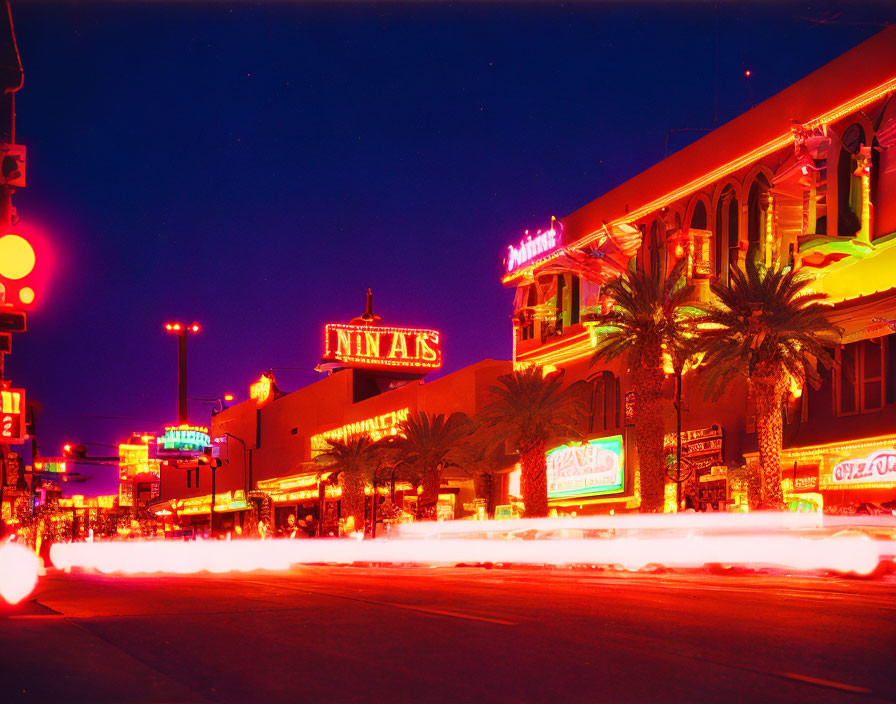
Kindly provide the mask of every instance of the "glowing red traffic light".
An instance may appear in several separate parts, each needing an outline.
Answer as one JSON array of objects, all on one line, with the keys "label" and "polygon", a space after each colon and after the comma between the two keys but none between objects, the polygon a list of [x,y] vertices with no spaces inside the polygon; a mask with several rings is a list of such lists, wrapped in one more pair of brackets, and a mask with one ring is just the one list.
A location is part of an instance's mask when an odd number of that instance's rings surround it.
[{"label": "glowing red traffic light", "polygon": [[22,280],[29,276],[34,270],[37,259],[34,248],[28,240],[17,234],[7,234],[0,237],[0,303],[4,302],[14,305],[20,304],[29,305],[34,302],[35,296],[34,288]]}]

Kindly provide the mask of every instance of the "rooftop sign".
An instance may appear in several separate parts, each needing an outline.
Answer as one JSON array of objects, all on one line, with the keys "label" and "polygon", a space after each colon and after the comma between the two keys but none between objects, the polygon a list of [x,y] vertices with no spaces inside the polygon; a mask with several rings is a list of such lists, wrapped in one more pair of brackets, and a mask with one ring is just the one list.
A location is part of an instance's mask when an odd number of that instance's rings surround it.
[{"label": "rooftop sign", "polygon": [[254,399],[258,405],[262,405],[267,402],[271,398],[273,391],[273,379],[272,375],[266,373],[261,375],[258,381],[250,385],[250,397]]},{"label": "rooftop sign", "polygon": [[184,425],[178,426],[166,426],[164,435],[157,439],[159,449],[163,451],[202,451],[211,445],[207,427]]},{"label": "rooftop sign", "polygon": [[528,265],[536,262],[559,249],[562,244],[562,226],[559,221],[553,219],[551,228],[543,232],[539,229],[533,237],[527,229],[523,238],[517,246],[509,245],[505,261],[506,274],[509,274]]},{"label": "rooftop sign", "polygon": [[325,352],[323,358],[325,362],[338,362],[350,367],[418,371],[436,369],[441,366],[440,332],[434,330],[377,326],[364,324],[326,324],[325,329]]}]

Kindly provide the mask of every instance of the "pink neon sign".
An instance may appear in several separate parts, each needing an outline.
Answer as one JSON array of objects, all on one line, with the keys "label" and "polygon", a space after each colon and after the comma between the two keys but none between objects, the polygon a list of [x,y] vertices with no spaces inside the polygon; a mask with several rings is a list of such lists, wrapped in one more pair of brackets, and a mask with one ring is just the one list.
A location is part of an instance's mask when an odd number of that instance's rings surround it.
[{"label": "pink neon sign", "polygon": [[527,231],[518,246],[509,245],[506,260],[506,269],[508,273],[534,262],[555,251],[561,246],[562,236],[562,226],[558,221],[554,221],[552,227],[544,232],[540,230],[533,236]]}]

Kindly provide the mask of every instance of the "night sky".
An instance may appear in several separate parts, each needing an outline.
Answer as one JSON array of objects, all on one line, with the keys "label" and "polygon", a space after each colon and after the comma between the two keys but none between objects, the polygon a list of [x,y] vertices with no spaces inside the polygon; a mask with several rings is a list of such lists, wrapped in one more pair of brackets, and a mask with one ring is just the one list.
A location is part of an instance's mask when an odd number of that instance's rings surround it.
[{"label": "night sky", "polygon": [[[17,100],[18,140],[28,146],[28,186],[13,197],[20,217],[55,243],[53,278],[7,362],[7,375],[45,405],[38,432],[43,455],[59,454],[62,441],[117,443],[133,430],[156,429],[176,416],[176,342],[161,327],[170,318],[204,325],[190,343],[190,396],[246,396],[249,384],[270,367],[304,367],[274,372],[281,387],[291,391],[315,380],[324,323],[345,321],[363,311],[365,289],[373,287],[376,311],[389,323],[442,329],[446,372],[486,358],[510,358],[510,293],[499,286],[501,252],[527,228],[544,227],[552,214],[563,216],[663,158],[669,129],[712,127],[717,93],[719,125],[799,79],[896,20],[886,5],[770,4],[753,7],[593,5],[323,6],[296,4],[55,4],[13,1],[13,12],[26,80]],[[193,402],[190,419],[206,424],[209,407]],[[669,147],[678,150],[699,134],[675,133]]]}]

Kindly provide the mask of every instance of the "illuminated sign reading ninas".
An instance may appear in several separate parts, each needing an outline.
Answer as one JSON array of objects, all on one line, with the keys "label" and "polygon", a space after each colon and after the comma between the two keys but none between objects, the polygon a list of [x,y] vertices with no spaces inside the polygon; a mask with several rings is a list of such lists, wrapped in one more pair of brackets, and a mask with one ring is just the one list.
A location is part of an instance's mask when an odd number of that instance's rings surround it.
[{"label": "illuminated sign reading ninas", "polygon": [[340,362],[348,366],[383,368],[436,369],[441,366],[440,332],[433,330],[375,326],[363,324],[326,324],[325,329],[325,351],[324,360]]}]

